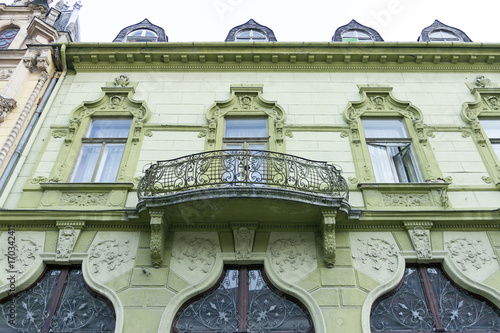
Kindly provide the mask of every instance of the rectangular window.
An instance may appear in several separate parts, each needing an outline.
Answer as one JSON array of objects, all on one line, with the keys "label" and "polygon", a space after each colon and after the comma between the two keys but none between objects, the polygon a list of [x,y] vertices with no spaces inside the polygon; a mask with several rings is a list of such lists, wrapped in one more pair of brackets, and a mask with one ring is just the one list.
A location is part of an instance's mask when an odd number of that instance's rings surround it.
[{"label": "rectangular window", "polygon": [[377,182],[388,183],[396,183],[423,182],[423,177],[421,171],[418,165],[415,153],[412,144],[412,140],[408,135],[404,123],[398,119],[363,119],[362,123],[375,177]]},{"label": "rectangular window", "polygon": [[72,182],[114,182],[117,176],[123,153],[129,132],[132,119],[116,119],[98,118],[92,120],[85,136],[82,140],[82,146],[70,180]]},{"label": "rectangular window", "polygon": [[269,138],[267,128],[267,118],[226,118],[226,124],[224,140],[225,148],[228,149],[244,149],[265,150],[267,147],[267,143]]},{"label": "rectangular window", "polygon": [[500,120],[492,119],[481,119],[480,122],[485,132],[488,137],[493,148],[498,158],[500,159]]}]

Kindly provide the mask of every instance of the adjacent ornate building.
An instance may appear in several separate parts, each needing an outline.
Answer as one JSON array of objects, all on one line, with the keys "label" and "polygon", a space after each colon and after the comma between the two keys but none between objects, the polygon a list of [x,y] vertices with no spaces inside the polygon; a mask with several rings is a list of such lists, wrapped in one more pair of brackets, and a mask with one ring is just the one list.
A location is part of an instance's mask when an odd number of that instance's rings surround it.
[{"label": "adjacent ornate building", "polygon": [[423,30],[419,42],[385,42],[376,31],[353,21],[337,29],[331,42],[279,43],[271,29],[252,20],[231,30],[225,42],[195,43],[168,43],[164,30],[146,20],[122,30],[113,43],[55,43],[52,61],[62,72],[26,145],[26,157],[17,164],[0,199],[0,252],[0,330],[26,332],[369,332],[500,332],[500,270],[498,254],[500,246],[500,134],[500,45],[471,42],[463,32],[438,22]]},{"label": "adjacent ornate building", "polygon": [[3,192],[5,184],[23,149],[24,144],[43,107],[57,78],[54,74],[56,70],[52,59],[54,50],[50,44],[57,41],[64,42],[79,41],[79,31],[78,12],[81,4],[75,3],[71,9],[62,0],[52,8],[47,7],[50,1],[16,1],[11,5],[0,4],[0,176],[0,193]]}]

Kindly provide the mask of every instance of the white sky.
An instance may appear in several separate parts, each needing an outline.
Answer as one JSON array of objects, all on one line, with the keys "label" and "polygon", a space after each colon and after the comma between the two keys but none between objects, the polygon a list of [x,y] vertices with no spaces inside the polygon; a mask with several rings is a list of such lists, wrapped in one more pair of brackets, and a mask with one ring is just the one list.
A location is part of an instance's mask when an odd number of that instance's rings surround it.
[{"label": "white sky", "polygon": [[[386,41],[416,41],[422,29],[430,25],[437,19],[446,24],[461,29],[475,42],[500,42],[499,16],[500,0],[484,0],[480,1],[460,0],[312,0],[305,1],[287,0],[118,0],[81,0],[83,6],[80,11],[81,37],[83,42],[111,42],[122,28],[139,22],[146,18],[164,29],[171,42],[197,41],[223,41],[230,29],[247,21],[252,18],[259,23],[271,28],[279,41],[330,41],[336,29],[354,19],[360,23],[376,29]],[[74,0],[68,0],[71,6]],[[54,0],[53,5],[59,0]]]}]

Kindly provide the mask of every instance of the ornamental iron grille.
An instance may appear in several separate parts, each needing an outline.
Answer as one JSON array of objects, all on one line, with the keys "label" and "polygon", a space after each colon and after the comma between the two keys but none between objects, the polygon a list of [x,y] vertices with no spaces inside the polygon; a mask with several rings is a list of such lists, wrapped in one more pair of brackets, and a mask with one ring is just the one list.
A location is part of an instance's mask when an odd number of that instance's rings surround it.
[{"label": "ornamental iron grille", "polygon": [[89,289],[84,280],[81,269],[54,268],[46,271],[42,279],[29,289],[7,299],[0,303],[0,332],[44,333],[49,332],[110,333],[114,332],[115,322],[115,315],[113,309],[94,292]]},{"label": "ornamental iron grille", "polygon": [[179,311],[173,326],[172,332],[181,333],[206,332],[297,332],[314,332],[313,324],[306,309],[295,300],[285,296],[270,286],[265,277],[261,268],[249,267],[227,268],[222,281],[216,289],[207,293],[200,298],[195,298]]},{"label": "ornamental iron grille", "polygon": [[236,150],[219,150],[190,155],[175,159],[157,162],[146,169],[138,187],[138,193],[139,199],[165,196],[187,190],[228,186],[244,186],[282,188],[313,193],[320,195],[342,197],[348,200],[348,187],[339,167],[323,162],[309,160],[290,155],[275,152],[260,150],[234,149]]},{"label": "ornamental iron grille", "polygon": [[492,305],[478,298],[453,284],[439,267],[418,266],[406,268],[403,280],[399,288],[377,303],[372,310],[371,317],[371,328],[372,332],[386,331],[399,332],[500,332],[500,312]]}]

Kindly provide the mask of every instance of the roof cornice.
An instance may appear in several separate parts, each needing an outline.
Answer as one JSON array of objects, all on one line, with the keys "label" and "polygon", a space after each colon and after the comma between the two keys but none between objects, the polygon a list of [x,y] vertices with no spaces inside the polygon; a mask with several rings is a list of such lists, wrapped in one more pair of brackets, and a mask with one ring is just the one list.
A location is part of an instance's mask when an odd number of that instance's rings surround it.
[{"label": "roof cornice", "polygon": [[190,70],[198,71],[215,70],[239,71],[243,70],[302,71],[306,70],[321,71],[474,71],[482,70],[500,71],[500,43],[396,42],[267,42],[252,43],[220,42],[192,42],[186,43],[69,43],[66,50],[68,67],[77,71],[124,71],[153,70],[157,71]]}]

